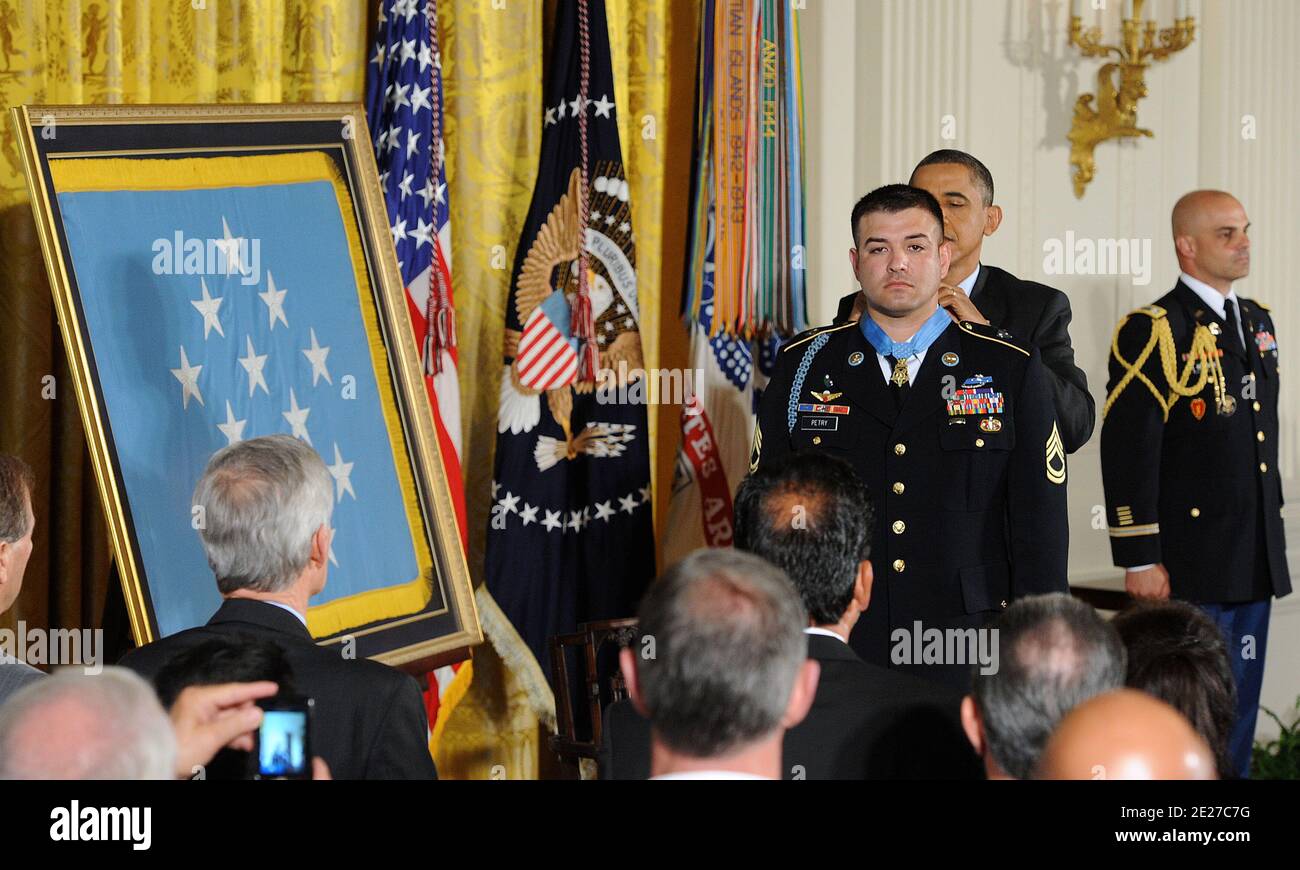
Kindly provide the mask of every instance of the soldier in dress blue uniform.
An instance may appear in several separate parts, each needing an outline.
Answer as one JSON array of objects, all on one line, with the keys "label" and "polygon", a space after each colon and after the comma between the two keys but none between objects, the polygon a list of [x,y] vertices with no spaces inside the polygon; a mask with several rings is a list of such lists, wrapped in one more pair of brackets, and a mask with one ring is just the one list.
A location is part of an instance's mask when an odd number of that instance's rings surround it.
[{"label": "soldier in dress blue uniform", "polygon": [[772,380],[762,397],[750,466],[795,450],[821,450],[849,461],[869,486],[878,515],[871,554],[877,579],[869,608],[849,639],[861,658],[879,665],[905,667],[965,691],[970,684],[969,646],[960,662],[947,652],[937,663],[927,655],[916,661],[915,631],[981,629],[1020,595],[1067,590],[1066,453],[1055,417],[1050,379],[1035,350],[1016,341],[1006,330],[958,321],[938,304],[940,284],[950,262],[940,206],[930,193],[904,185],[888,185],[865,195],[853,209],[850,261],[869,304],[861,321],[810,330],[782,348]]},{"label": "soldier in dress blue uniform", "polygon": [[1174,289],[1151,305],[1129,314],[1117,328],[1110,356],[1108,394],[1103,411],[1101,451],[1110,541],[1115,565],[1126,568],[1126,588],[1134,597],[1162,599],[1171,596],[1198,604],[1218,621],[1227,642],[1238,692],[1238,716],[1229,748],[1236,769],[1220,775],[1248,776],[1272,597],[1291,592],[1281,513],[1283,498],[1278,463],[1278,350],[1273,323],[1265,305],[1236,295],[1232,283],[1249,273],[1248,219],[1243,207],[1231,194],[1197,190],[1181,198],[1173,210],[1173,235],[1181,273]]}]

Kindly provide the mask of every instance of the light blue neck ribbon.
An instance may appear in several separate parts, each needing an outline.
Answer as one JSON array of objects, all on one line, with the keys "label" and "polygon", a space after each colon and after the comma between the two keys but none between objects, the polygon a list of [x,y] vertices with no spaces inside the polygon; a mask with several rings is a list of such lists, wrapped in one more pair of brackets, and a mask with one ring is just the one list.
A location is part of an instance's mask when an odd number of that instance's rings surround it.
[{"label": "light blue neck ribbon", "polygon": [[894,342],[873,319],[865,311],[859,322],[861,331],[866,339],[877,352],[883,356],[891,356],[898,360],[902,360],[925,351],[945,330],[952,322],[948,312],[940,306],[911,339],[905,342]]}]

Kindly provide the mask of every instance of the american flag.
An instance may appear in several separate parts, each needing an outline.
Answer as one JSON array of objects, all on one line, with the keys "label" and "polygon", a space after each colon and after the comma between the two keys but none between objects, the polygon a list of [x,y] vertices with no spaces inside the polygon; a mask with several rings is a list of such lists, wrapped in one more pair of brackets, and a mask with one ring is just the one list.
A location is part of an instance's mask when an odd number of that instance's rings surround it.
[{"label": "american flag", "polygon": [[[376,45],[368,67],[367,115],[390,224],[416,338],[423,350],[426,378],[441,453],[457,515],[463,547],[466,543],[466,519],[461,467],[461,427],[452,288],[449,207],[446,184],[442,78],[438,36],[437,0],[380,0]],[[462,665],[453,665],[431,672],[426,698],[434,750],[451,705],[443,705],[449,691],[461,696],[466,686],[453,686]]]}]

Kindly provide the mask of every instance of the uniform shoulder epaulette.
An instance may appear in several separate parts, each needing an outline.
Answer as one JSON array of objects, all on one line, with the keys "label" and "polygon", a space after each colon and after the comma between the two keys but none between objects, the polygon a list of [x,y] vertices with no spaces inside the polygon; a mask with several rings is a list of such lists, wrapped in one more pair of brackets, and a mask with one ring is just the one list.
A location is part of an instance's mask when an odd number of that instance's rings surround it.
[{"label": "uniform shoulder epaulette", "polygon": [[1006,330],[984,324],[980,324],[968,321],[961,321],[960,325],[963,331],[972,336],[1010,348],[1026,356],[1030,356],[1030,350],[1016,339],[1011,333]]},{"label": "uniform shoulder epaulette", "polygon": [[783,353],[803,344],[821,334],[834,332],[858,325],[856,321],[846,323],[812,328],[796,335],[789,341],[781,346],[781,352]]},{"label": "uniform shoulder epaulette", "polygon": [[1265,304],[1253,299],[1248,300],[1249,301],[1258,308],[1266,312],[1271,313],[1271,308]]},{"label": "uniform shoulder epaulette", "polygon": [[1130,317],[1139,314],[1145,315],[1154,320],[1158,320],[1167,316],[1167,310],[1159,305],[1150,304],[1130,312]]}]

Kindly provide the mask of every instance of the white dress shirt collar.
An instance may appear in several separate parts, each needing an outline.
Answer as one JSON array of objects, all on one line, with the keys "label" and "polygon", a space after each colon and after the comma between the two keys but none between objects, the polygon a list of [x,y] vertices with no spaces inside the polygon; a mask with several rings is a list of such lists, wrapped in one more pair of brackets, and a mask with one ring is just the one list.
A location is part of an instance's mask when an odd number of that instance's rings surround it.
[{"label": "white dress shirt collar", "polygon": [[846,642],[843,637],[831,630],[816,626],[811,626],[804,629],[805,634],[831,637],[843,643]]},{"label": "white dress shirt collar", "polygon": [[977,263],[976,269],[965,279],[956,285],[963,290],[969,298],[980,272],[981,266]]},{"label": "white dress shirt collar", "polygon": [[1189,275],[1184,272],[1180,272],[1179,278],[1187,286],[1211,308],[1220,319],[1226,319],[1226,312],[1225,299],[1231,299],[1238,304],[1238,313],[1240,313],[1238,298],[1235,293],[1235,289],[1231,288],[1226,296],[1216,289],[1202,281]]},{"label": "white dress shirt collar", "polygon": [[284,610],[292,614],[301,622],[304,627],[307,627],[307,621],[305,616],[294,608],[288,605],[278,601],[262,599],[264,603],[272,605]]}]

